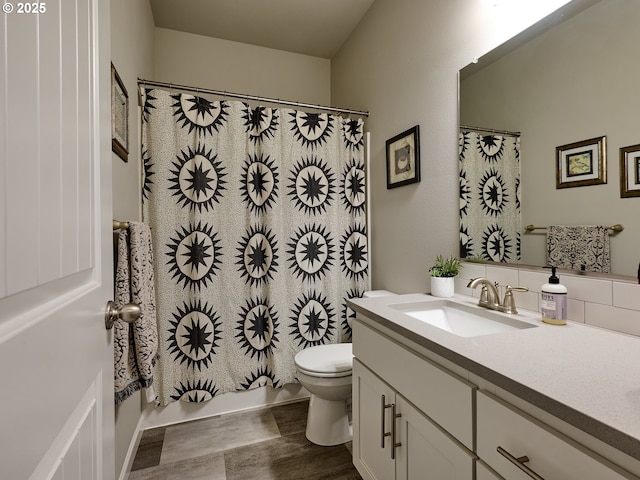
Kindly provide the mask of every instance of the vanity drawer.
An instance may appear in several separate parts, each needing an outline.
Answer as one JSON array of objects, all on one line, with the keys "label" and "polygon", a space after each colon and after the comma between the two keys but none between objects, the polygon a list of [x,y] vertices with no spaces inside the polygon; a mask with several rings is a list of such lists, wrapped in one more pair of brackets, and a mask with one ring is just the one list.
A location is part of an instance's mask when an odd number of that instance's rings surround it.
[{"label": "vanity drawer", "polygon": [[[515,458],[527,456],[529,460],[525,465],[544,479],[581,480],[612,480],[637,478],[625,472],[563,435],[498,398],[487,392],[481,391],[477,395],[477,452],[479,457],[502,477],[515,480],[529,480],[537,477],[529,475],[515,465]],[[504,450],[503,454],[498,452],[499,447]],[[506,457],[512,455],[512,462]]]},{"label": "vanity drawer", "polygon": [[444,369],[400,344],[356,320],[353,325],[353,352],[356,357],[436,423],[469,449],[473,451],[473,400],[476,387],[472,384]]}]

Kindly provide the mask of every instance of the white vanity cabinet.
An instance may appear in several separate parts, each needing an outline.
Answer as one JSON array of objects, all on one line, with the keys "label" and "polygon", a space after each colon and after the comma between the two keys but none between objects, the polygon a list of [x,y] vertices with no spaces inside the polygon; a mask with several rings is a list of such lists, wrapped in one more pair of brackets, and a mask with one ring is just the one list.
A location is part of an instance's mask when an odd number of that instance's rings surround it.
[{"label": "white vanity cabinet", "polygon": [[[425,328],[395,307],[400,303],[414,304],[426,300],[418,294],[393,298],[393,305],[377,300],[361,300],[353,326],[354,367],[353,372],[353,461],[364,480],[389,480],[393,479],[520,480],[538,479],[555,480],[640,480],[640,458],[635,447],[639,436],[623,436],[628,429],[614,430],[622,417],[637,424],[635,395],[638,390],[638,382],[623,383],[627,371],[616,367],[636,353],[637,340],[575,325],[561,332],[570,352],[580,351],[581,345],[600,345],[607,355],[586,358],[589,372],[603,364],[617,375],[605,382],[593,379],[601,394],[609,384],[615,393],[614,416],[601,413],[597,408],[604,398],[594,397],[594,404],[577,401],[591,398],[582,383],[573,390],[570,378],[566,378],[567,392],[560,392],[566,403],[553,399],[557,385],[548,384],[522,359],[518,335],[505,334],[465,339]],[[527,346],[535,354],[544,355],[552,331],[543,327],[527,331]],[[586,417],[585,429],[571,417],[574,413]],[[503,356],[511,362],[506,368],[501,364]],[[535,365],[546,365],[544,356]],[[550,370],[559,360],[548,363]],[[470,383],[471,378],[482,390]]]},{"label": "white vanity cabinet", "polygon": [[[354,463],[365,480],[419,479],[424,480],[473,480],[475,456],[472,452],[473,444],[473,402],[474,386],[446,372],[432,363],[356,320],[354,327],[353,406],[353,449]],[[452,435],[449,428],[469,443],[470,449]]]},{"label": "white vanity cabinet", "polygon": [[637,478],[622,470],[530,416],[484,390],[477,393],[477,452],[479,457],[496,472],[506,479],[523,480],[534,478],[572,480],[617,480]]},{"label": "white vanity cabinet", "polygon": [[435,424],[403,397],[364,366],[356,358],[353,370],[354,393],[353,402],[354,414],[353,418],[354,434],[353,442],[354,462],[364,480],[473,480],[473,473],[475,456]]}]

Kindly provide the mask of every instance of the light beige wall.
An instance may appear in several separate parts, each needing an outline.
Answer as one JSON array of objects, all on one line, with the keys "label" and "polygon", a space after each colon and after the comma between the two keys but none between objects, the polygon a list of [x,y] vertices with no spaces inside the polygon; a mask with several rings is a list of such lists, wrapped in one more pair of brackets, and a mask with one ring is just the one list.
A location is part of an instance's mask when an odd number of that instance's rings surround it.
[{"label": "light beige wall", "polygon": [[[137,77],[151,76],[153,69],[153,46],[154,24],[148,0],[111,0],[111,48],[112,62],[116,68],[127,90],[129,98],[129,160],[126,164],[116,155],[112,154],[113,170],[113,217],[120,220],[140,220],[140,163],[139,118],[137,88]],[[116,473],[122,470],[132,440],[136,434],[142,411],[140,394],[137,393],[116,408]]]},{"label": "light beige wall", "polygon": [[[370,111],[367,127],[372,133],[371,157],[372,253],[372,286],[403,293],[427,290],[427,271],[437,254],[457,254],[459,215],[457,132],[457,72],[462,67],[540,19],[562,3],[549,1],[504,3],[504,8],[493,7],[480,0],[377,0],[332,62],[332,102]],[[417,184],[386,190],[385,140],[415,125],[420,125],[421,171],[422,181]]]},{"label": "light beige wall", "polygon": [[330,60],[286,52],[161,28],[157,28],[155,35],[155,80],[197,87],[325,105],[330,104]]},{"label": "light beige wall", "polygon": [[[551,30],[465,80],[462,99],[462,124],[522,131],[522,223],[543,226],[553,224],[624,224],[625,231],[611,237],[612,272],[631,276],[636,274],[638,255],[637,246],[640,235],[640,198],[620,198],[619,165],[619,148],[640,143],[640,98],[637,94],[637,80],[640,76],[640,64],[633,60],[637,55],[637,37],[635,25],[640,17],[640,3],[635,0],[607,0],[599,3]],[[556,190],[555,165],[555,148],[559,146],[607,135],[608,184]],[[545,265],[546,236],[542,233],[522,235],[523,264]]]}]

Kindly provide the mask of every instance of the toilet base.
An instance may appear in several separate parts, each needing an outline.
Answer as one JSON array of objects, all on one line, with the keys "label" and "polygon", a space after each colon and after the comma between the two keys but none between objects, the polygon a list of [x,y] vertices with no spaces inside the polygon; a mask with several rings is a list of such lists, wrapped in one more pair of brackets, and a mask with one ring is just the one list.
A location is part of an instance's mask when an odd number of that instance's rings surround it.
[{"label": "toilet base", "polygon": [[328,400],[320,398],[313,394],[310,399],[307,420],[306,433],[306,438],[311,442],[317,445],[324,446],[332,446],[346,443],[352,440],[352,428],[349,422],[349,418],[347,404],[346,400]]}]

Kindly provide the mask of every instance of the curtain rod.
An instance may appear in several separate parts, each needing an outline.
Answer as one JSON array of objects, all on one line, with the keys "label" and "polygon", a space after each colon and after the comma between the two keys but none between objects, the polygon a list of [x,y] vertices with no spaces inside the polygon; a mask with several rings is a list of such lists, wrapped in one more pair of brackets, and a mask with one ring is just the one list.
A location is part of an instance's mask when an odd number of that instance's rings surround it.
[{"label": "curtain rod", "polygon": [[504,130],[496,130],[496,129],[476,127],[472,126],[460,125],[460,129],[477,131],[478,132],[482,132],[495,133],[505,135],[516,136],[520,136],[522,132],[515,132]]},{"label": "curtain rod", "polygon": [[259,96],[243,94],[217,90],[194,87],[169,83],[156,81],[152,81],[138,78],[138,86],[143,85],[161,87],[199,93],[211,94],[220,96],[236,98],[262,102],[276,103],[276,104],[321,110],[332,112],[350,114],[355,114],[360,116],[369,117],[369,111],[362,111],[317,105],[290,101]]}]

